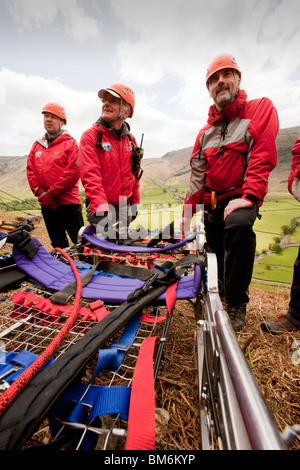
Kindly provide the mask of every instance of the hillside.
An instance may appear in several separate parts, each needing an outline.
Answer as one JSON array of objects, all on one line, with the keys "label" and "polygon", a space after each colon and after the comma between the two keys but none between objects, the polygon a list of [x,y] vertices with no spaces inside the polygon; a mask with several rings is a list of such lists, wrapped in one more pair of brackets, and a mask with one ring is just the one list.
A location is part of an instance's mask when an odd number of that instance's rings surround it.
[{"label": "hillside", "polygon": [[[147,189],[156,187],[171,188],[178,188],[181,193],[185,193],[190,177],[190,171],[189,160],[192,149],[192,147],[171,151],[160,158],[153,159],[149,158],[144,158],[142,165],[144,172],[141,182],[141,188],[142,198]],[[271,174],[269,182],[269,192],[287,192],[287,180],[290,169],[291,161],[291,151],[297,138],[300,136],[300,126],[291,128],[279,130],[279,132],[276,143],[278,152],[278,164],[275,170]],[[31,197],[31,194],[26,175],[26,166],[27,156],[9,157],[0,157],[0,172],[1,190],[13,194],[17,194],[20,198]],[[147,155],[147,150],[145,147],[145,155]]]}]

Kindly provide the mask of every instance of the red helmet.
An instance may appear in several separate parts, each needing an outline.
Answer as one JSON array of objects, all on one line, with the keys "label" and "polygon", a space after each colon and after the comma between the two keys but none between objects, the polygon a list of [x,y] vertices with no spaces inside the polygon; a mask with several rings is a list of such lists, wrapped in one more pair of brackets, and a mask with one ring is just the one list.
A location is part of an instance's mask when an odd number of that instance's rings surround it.
[{"label": "red helmet", "polygon": [[208,89],[208,82],[211,75],[218,71],[226,68],[230,68],[235,70],[239,73],[240,79],[241,77],[241,72],[237,63],[233,55],[228,54],[225,54],[218,56],[212,61],[207,70],[206,79],[206,85]]},{"label": "red helmet", "polygon": [[135,102],[135,95],[134,93],[126,84],[122,83],[114,83],[104,89],[100,89],[98,93],[99,98],[102,99],[107,92],[119,98],[123,98],[125,102],[127,102],[131,107],[131,112],[129,117],[132,117],[134,112]]},{"label": "red helmet", "polygon": [[43,108],[41,113],[43,114],[47,112],[51,113],[55,115],[64,121],[65,124],[67,124],[66,113],[64,107],[63,108],[60,104],[51,102],[52,103],[47,103]]}]

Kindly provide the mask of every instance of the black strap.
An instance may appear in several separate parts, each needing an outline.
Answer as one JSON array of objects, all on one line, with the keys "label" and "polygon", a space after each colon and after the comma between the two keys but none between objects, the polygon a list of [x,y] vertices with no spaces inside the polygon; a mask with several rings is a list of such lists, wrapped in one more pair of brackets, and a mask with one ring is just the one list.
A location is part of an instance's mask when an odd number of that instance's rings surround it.
[{"label": "black strap", "polygon": [[[60,305],[64,305],[75,295],[77,287],[77,283],[75,280],[73,283],[69,284],[64,288],[60,291],[58,291],[51,296],[50,299],[53,303]],[[86,286],[91,279],[95,270],[97,269],[97,264],[82,277],[82,287]]]},{"label": "black strap", "polygon": [[7,238],[7,243],[11,243],[16,245],[21,251],[26,253],[27,256],[31,259],[32,259],[39,249],[39,247],[34,245],[31,238],[30,234],[25,230],[22,228],[12,230],[8,235]]}]

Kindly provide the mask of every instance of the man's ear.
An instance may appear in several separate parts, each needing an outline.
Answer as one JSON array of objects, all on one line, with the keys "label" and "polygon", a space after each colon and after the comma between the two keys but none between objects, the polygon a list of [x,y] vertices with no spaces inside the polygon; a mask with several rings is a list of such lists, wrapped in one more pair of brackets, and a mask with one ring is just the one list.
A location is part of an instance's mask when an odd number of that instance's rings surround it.
[{"label": "man's ear", "polygon": [[126,103],[124,104],[123,102],[122,111],[122,112],[124,119],[127,119],[130,115],[131,111],[130,106]]},{"label": "man's ear", "polygon": [[241,79],[239,74],[237,73],[235,73],[236,81],[236,85],[239,90],[240,87]]}]

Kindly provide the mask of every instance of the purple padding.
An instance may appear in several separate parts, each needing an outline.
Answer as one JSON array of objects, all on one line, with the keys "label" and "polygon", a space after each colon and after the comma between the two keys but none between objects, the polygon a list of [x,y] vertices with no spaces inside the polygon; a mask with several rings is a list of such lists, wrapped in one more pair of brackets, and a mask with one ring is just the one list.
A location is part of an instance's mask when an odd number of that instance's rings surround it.
[{"label": "purple padding", "polygon": [[159,253],[177,249],[194,240],[197,234],[196,230],[185,239],[175,244],[171,244],[164,246],[160,248],[154,247],[151,248],[131,245],[119,245],[104,239],[99,238],[95,233],[95,229],[92,225],[88,225],[84,230],[82,234],[83,239],[91,244],[95,247],[109,251],[112,251],[118,253]]},{"label": "purple padding", "polygon": [[[31,260],[15,246],[13,248],[13,254],[15,261],[19,268],[32,278],[43,285],[48,289],[59,291],[69,284],[75,281],[75,277],[71,267],[63,262],[55,258],[48,252],[45,249],[37,239],[30,237],[35,246],[39,246],[39,250]],[[120,304],[125,301],[130,293],[144,284],[143,280],[115,277],[107,277],[100,275],[94,275],[89,283],[82,291],[82,297],[87,299],[94,300],[100,299],[104,302]],[[194,274],[180,278],[177,288],[177,299],[188,299],[196,297],[200,287],[201,279],[201,271],[199,266],[195,264]],[[156,299],[158,301],[165,300],[165,293],[164,293]],[[86,269],[82,274],[86,274]]]}]

